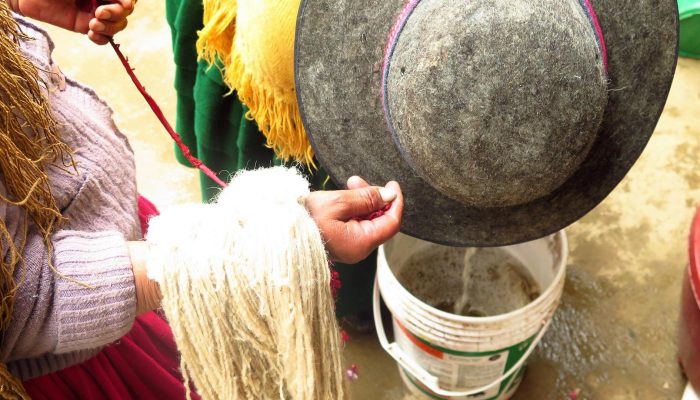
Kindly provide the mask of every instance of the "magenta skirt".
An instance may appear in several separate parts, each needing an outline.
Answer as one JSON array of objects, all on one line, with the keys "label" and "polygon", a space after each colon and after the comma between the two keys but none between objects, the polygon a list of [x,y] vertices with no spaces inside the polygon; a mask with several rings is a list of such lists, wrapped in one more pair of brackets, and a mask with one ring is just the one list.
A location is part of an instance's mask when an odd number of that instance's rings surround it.
[{"label": "magenta skirt", "polygon": [[[157,312],[150,312],[136,319],[131,331],[117,342],[106,347],[98,354],[85,362],[59,371],[23,382],[29,395],[35,400],[114,399],[137,399],[142,400],[185,399],[185,387],[180,373],[179,356],[171,331],[165,319]],[[154,205],[144,198],[139,197],[139,214],[143,232],[146,232],[148,218],[158,213]],[[191,398],[200,399],[194,392]]]}]

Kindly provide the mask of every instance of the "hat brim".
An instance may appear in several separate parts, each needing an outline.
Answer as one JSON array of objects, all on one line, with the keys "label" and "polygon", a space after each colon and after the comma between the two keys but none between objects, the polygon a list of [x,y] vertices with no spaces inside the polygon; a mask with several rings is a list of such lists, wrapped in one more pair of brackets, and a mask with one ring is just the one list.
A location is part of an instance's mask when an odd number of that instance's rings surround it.
[{"label": "hat brim", "polygon": [[381,63],[388,34],[405,0],[303,0],[298,14],[295,43],[295,73],[297,96],[304,124],[319,162],[337,184],[343,185],[351,175],[360,175],[375,185],[394,180],[399,182],[405,197],[404,217],[401,229],[404,233],[433,242],[457,246],[500,246],[532,240],[555,232],[578,220],[603,200],[623,178],[641,154],[655,127],[668,95],[676,66],[679,25],[676,0],[641,2],[637,0],[591,0],[603,32],[609,59],[609,98],[600,130],[587,158],[566,182],[551,194],[525,204],[500,208],[469,208],[443,195],[415,174],[399,153],[386,126],[380,98]]}]

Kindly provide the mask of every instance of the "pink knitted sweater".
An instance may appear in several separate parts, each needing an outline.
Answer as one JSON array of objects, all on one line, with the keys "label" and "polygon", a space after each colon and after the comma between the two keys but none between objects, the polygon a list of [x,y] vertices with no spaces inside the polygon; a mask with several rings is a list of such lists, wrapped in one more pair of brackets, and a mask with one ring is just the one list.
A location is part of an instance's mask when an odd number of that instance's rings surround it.
[{"label": "pink knitted sweater", "polygon": [[[119,132],[111,118],[112,111],[93,91],[62,76],[51,60],[52,42],[44,31],[17,17],[24,32],[35,39],[21,43],[23,51],[39,70],[46,83],[52,108],[62,128],[63,140],[74,150],[79,174],[71,175],[56,167],[48,168],[53,191],[62,213],[69,220],[53,237],[55,266],[61,274],[88,284],[90,288],[78,285],[62,278],[50,269],[42,236],[31,227],[24,253],[26,268],[24,280],[17,293],[12,325],[1,335],[0,356],[16,376],[25,379],[48,373],[83,361],[97,353],[100,348],[120,338],[130,329],[135,317],[135,288],[126,242],[141,237],[137,214],[137,198],[133,154],[125,136]],[[21,220],[27,216],[17,207],[0,202],[0,216],[18,239]],[[0,185],[0,193],[6,193],[6,188]]]}]

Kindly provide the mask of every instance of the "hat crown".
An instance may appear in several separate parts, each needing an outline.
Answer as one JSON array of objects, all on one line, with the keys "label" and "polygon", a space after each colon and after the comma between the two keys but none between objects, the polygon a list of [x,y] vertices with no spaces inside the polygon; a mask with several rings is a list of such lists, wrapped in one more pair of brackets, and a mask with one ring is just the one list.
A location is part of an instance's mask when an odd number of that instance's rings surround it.
[{"label": "hat crown", "polygon": [[484,208],[523,204],[553,192],[575,172],[595,141],[607,101],[607,82],[601,47],[586,10],[577,0],[547,0],[532,2],[517,0],[499,0],[466,2],[445,0],[423,0],[413,9],[394,39],[386,60],[383,90],[386,117],[395,142],[411,168],[427,182],[448,196],[468,206]]}]

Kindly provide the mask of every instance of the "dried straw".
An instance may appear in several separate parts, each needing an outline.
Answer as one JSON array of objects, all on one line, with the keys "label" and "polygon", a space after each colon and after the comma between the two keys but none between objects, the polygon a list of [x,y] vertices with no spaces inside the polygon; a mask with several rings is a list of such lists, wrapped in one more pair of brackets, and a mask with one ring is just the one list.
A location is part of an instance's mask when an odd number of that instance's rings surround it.
[{"label": "dried straw", "polygon": [[[58,160],[65,167],[73,166],[72,151],[62,142],[36,68],[20,51],[19,41],[31,40],[22,34],[17,23],[13,18],[6,2],[0,0],[0,172],[8,193],[6,197],[0,194],[0,200],[12,205],[21,206],[31,221],[43,235],[48,249],[52,249],[50,236],[63,219],[53,196],[45,166]],[[4,220],[0,220],[0,246],[3,254],[8,255],[0,261],[0,329],[6,328],[10,322],[16,289],[19,283],[13,277],[16,267],[22,264],[21,252],[26,238],[29,220],[23,224],[23,239],[18,243],[14,242]]]}]

